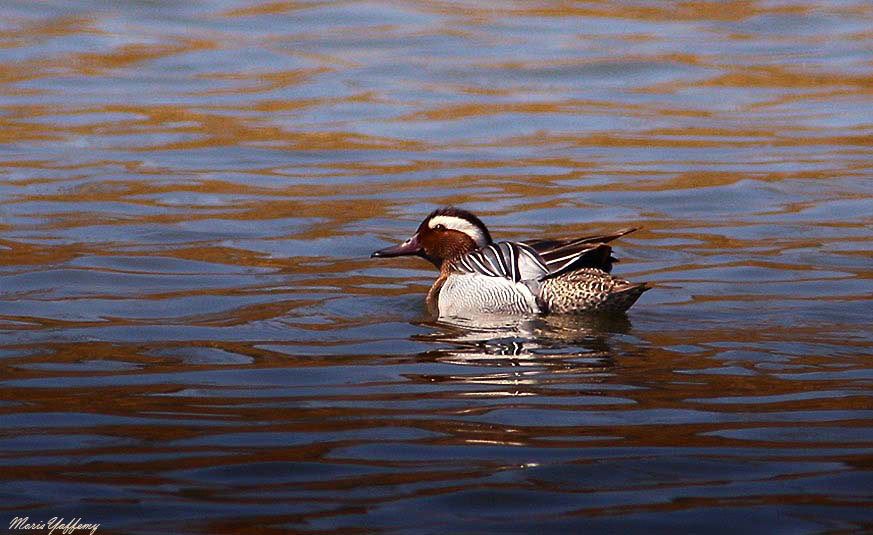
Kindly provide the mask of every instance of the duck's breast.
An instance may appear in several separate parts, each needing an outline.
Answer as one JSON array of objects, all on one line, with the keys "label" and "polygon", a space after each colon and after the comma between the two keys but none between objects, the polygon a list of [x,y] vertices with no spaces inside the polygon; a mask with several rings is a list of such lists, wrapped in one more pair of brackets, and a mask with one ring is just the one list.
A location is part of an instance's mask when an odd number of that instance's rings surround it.
[{"label": "duck's breast", "polygon": [[466,273],[464,274],[452,274],[446,280],[440,291],[438,305],[440,317],[468,317],[484,314],[508,314],[515,315],[540,313],[536,298],[531,290],[523,281],[515,282],[506,278]]}]

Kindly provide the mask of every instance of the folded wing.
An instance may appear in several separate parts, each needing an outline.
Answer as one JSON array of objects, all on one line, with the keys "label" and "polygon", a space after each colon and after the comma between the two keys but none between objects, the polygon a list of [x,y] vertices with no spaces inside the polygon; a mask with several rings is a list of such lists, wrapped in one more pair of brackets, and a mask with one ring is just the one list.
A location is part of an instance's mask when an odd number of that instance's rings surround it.
[{"label": "folded wing", "polygon": [[546,239],[530,240],[523,242],[537,253],[548,268],[549,272],[545,278],[551,278],[583,268],[594,268],[599,269],[607,273],[611,272],[614,263],[619,261],[610,255],[612,250],[607,243],[636,230],[636,228],[626,228],[610,234],[598,235],[566,240],[550,240]]},{"label": "folded wing", "polygon": [[563,240],[531,240],[523,242],[501,242],[490,245],[461,257],[454,265],[459,272],[505,278],[514,282],[535,280],[540,281],[585,268],[595,268],[609,273],[616,259],[611,256],[611,247],[605,243],[636,230],[634,227],[610,234]]}]

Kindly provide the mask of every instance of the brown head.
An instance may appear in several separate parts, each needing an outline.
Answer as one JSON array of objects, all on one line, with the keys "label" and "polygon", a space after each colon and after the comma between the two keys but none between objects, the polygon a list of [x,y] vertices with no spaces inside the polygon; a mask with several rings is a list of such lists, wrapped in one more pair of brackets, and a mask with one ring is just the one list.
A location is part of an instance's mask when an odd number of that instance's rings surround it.
[{"label": "brown head", "polygon": [[453,260],[465,254],[491,244],[492,240],[488,230],[479,218],[467,211],[452,207],[446,207],[434,211],[424,219],[413,236],[401,244],[373,252],[371,257],[390,257],[416,255],[431,261],[440,270],[445,262]]}]

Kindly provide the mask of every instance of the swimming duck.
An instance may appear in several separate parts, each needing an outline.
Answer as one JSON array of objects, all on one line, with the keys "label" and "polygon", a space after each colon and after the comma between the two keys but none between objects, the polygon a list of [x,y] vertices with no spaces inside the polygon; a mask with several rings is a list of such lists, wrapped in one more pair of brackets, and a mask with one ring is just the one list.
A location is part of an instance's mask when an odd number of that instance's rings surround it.
[{"label": "swimming duck", "polygon": [[627,310],[650,286],[645,283],[633,283],[610,275],[614,259],[608,243],[637,229],[629,228],[610,234],[568,239],[542,239],[494,242],[485,224],[470,212],[454,207],[436,209],[423,220],[414,235],[401,244],[376,251],[370,256],[379,258],[417,255],[433,263],[441,273],[425,297],[428,309],[442,317],[473,317],[483,314],[522,314],[618,312]]}]

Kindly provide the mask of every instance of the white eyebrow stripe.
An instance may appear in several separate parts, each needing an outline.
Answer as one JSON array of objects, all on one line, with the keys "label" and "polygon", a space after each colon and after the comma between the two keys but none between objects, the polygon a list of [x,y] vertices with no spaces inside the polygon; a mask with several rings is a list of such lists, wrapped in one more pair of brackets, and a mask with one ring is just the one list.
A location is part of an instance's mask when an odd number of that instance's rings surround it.
[{"label": "white eyebrow stripe", "polygon": [[485,247],[488,243],[486,236],[481,229],[469,221],[459,217],[443,215],[438,215],[431,218],[428,223],[428,227],[431,229],[438,225],[442,225],[447,228],[461,232],[469,236],[476,243],[479,248]]}]

